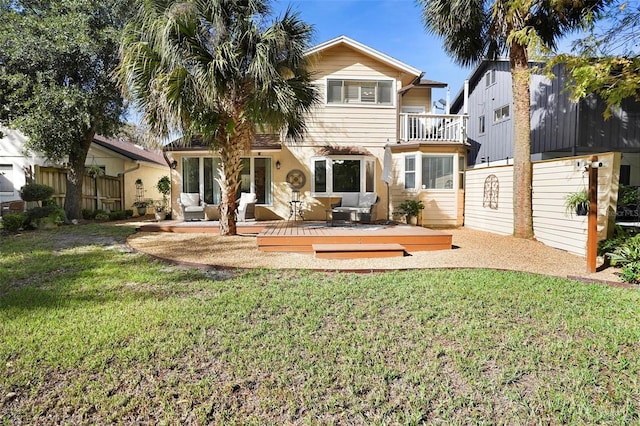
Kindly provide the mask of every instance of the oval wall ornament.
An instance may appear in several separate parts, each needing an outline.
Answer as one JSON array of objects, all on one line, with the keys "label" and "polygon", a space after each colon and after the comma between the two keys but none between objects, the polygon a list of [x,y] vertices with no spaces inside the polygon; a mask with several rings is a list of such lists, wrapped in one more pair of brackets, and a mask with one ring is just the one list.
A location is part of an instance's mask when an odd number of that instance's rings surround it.
[{"label": "oval wall ornament", "polygon": [[287,173],[286,182],[290,184],[293,189],[299,190],[305,185],[306,181],[306,177],[303,171],[297,169],[293,169]]}]

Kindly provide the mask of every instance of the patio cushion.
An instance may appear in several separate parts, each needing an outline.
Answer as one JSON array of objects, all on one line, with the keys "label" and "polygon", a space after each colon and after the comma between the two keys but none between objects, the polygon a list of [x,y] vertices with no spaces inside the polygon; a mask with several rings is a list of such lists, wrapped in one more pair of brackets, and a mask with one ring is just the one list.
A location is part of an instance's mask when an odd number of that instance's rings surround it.
[{"label": "patio cushion", "polygon": [[374,193],[360,193],[359,198],[358,207],[362,208],[366,208],[369,209],[375,202],[376,198],[376,194]]},{"label": "patio cushion", "polygon": [[180,199],[182,206],[184,206],[186,211],[189,211],[185,208],[192,206],[200,206],[200,198],[199,193],[181,193],[180,195]]},{"label": "patio cushion", "polygon": [[356,207],[358,206],[358,202],[359,194],[357,193],[345,193],[342,198],[341,207]]},{"label": "patio cushion", "polygon": [[204,210],[204,206],[185,206],[184,208],[184,212],[201,212]]}]

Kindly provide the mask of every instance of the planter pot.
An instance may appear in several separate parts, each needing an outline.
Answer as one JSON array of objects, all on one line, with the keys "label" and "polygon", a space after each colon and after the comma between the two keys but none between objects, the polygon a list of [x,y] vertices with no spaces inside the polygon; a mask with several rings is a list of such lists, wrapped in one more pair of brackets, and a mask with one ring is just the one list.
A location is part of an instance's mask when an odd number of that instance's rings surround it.
[{"label": "planter pot", "polygon": [[577,205],[576,205],[575,209],[576,215],[581,216],[586,216],[588,213],[588,204],[586,203],[581,203]]},{"label": "planter pot", "polygon": [[143,216],[146,215],[147,207],[137,207],[137,212],[139,216]]},{"label": "planter pot", "polygon": [[416,226],[417,224],[417,220],[418,220],[417,216],[413,216],[409,215],[407,217],[407,223],[411,225]]},{"label": "planter pot", "polygon": [[155,214],[155,220],[158,221],[165,219],[166,214],[162,211],[156,211]]}]

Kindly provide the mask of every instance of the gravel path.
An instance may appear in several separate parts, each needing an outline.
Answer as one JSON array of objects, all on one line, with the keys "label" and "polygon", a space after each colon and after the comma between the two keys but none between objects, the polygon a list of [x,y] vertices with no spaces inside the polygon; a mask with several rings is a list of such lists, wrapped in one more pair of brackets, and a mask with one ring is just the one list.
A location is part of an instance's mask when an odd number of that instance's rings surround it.
[{"label": "gravel path", "polygon": [[563,277],[574,277],[620,283],[616,268],[609,267],[593,274],[586,272],[586,259],[549,247],[539,242],[498,235],[465,228],[446,230],[453,235],[454,250],[415,252],[410,256],[389,258],[328,260],[315,258],[313,254],[290,253],[266,253],[258,250],[254,236],[221,237],[216,235],[154,232],[140,232],[129,237],[128,243],[136,250],[174,261],[229,268],[283,268],[325,270],[370,270],[430,268],[486,268],[521,271]]}]

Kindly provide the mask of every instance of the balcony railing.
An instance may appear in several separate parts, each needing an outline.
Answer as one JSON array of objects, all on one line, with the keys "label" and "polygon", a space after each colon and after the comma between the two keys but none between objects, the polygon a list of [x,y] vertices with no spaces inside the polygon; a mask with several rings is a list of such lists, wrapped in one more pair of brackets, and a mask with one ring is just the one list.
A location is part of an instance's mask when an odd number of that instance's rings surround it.
[{"label": "balcony railing", "polygon": [[463,143],[466,138],[466,128],[467,116],[463,115],[429,114],[414,114],[402,113],[400,116],[400,140],[408,142],[415,141],[430,141],[437,142],[442,141]]}]

